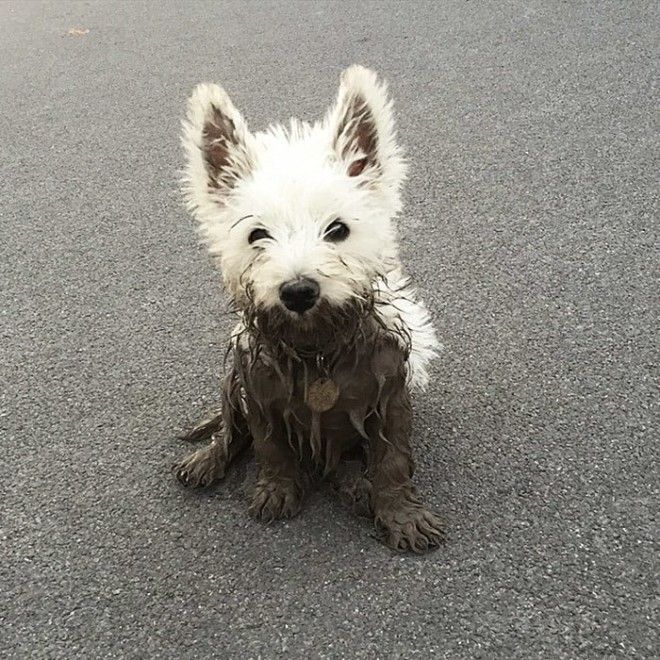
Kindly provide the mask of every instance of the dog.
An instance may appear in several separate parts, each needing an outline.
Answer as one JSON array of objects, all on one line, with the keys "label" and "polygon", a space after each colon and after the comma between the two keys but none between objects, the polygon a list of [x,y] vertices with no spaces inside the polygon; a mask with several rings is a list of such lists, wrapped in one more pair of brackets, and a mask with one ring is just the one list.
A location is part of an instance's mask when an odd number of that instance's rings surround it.
[{"label": "dog", "polygon": [[417,298],[399,262],[395,218],[401,209],[401,189],[407,167],[397,142],[386,84],[368,69],[354,65],[343,72],[336,100],[323,119],[313,124],[292,119],[289,126],[273,125],[264,132],[253,134],[223,88],[213,84],[198,84],[189,99],[182,140],[186,155],[183,193],[219,270],[239,321],[231,336],[221,409],[188,433],[188,440],[211,439],[210,443],[175,466],[176,475],[187,487],[207,486],[222,478],[233,459],[251,444],[258,462],[258,477],[249,511],[258,520],[271,521],[299,513],[305,495],[317,480],[329,477],[341,492],[366,504],[383,541],[394,550],[421,552],[438,546],[444,538],[440,519],[423,505],[411,482],[414,466],[411,454],[411,390],[424,388],[428,380],[428,365],[440,349],[427,309]]}]

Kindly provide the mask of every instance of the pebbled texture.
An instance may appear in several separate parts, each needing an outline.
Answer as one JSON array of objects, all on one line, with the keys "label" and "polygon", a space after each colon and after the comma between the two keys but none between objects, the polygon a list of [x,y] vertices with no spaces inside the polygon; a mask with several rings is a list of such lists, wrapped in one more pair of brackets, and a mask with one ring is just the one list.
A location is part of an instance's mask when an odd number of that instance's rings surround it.
[{"label": "pebbled texture", "polygon": [[[657,566],[658,272],[657,3],[648,2],[573,3],[550,0],[488,3],[444,2],[296,2],[210,3],[0,2],[0,354],[0,624],[0,655],[9,657],[494,658],[657,657],[657,602],[652,576]],[[431,311],[446,351],[434,368],[428,393],[414,397],[416,482],[420,495],[443,519],[448,541],[424,559],[397,555],[372,540],[373,527],[321,491],[294,520],[262,526],[245,512],[256,476],[248,460],[211,492],[186,491],[169,474],[170,464],[191,448],[173,437],[217,402],[223,356],[232,322],[208,258],[198,243],[178,190],[180,122],[191,87],[202,79],[222,82],[256,129],[275,119],[317,117],[333,99],[340,70],[354,61],[373,67],[390,81],[401,138],[412,164],[401,228],[403,258]],[[67,35],[72,26],[90,30],[85,35]]]}]

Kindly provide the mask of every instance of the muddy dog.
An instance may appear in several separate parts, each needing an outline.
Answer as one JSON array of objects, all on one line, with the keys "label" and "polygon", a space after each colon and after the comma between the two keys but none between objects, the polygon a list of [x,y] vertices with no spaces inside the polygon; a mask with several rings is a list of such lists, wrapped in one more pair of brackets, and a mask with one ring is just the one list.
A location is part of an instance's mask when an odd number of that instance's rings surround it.
[{"label": "muddy dog", "polygon": [[428,313],[410,285],[400,266],[394,219],[401,209],[400,191],[406,168],[393,128],[392,109],[386,87],[372,71],[355,65],[342,74],[337,100],[323,119],[313,125],[292,119],[289,126],[273,126],[261,133],[251,133],[223,88],[201,83],[190,97],[183,138],[187,159],[184,182],[186,198],[219,269],[239,320],[230,340],[230,366],[224,382],[221,410],[190,432],[188,439],[210,438],[212,442],[175,466],[176,475],[185,486],[207,486],[223,477],[229,464],[244,449],[252,444],[260,469],[249,511],[264,522],[296,515],[306,493],[319,478],[331,478],[356,500],[365,499],[385,543],[394,549],[420,552],[437,546],[443,538],[439,519],[422,504],[411,483],[414,467],[411,451],[411,390],[424,388],[428,380],[427,366],[439,347]]}]

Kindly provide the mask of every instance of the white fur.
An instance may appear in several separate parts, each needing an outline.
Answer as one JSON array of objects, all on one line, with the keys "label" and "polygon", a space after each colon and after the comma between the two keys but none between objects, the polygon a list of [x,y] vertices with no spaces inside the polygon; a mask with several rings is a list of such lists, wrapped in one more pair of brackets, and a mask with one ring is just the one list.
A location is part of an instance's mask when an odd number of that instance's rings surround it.
[{"label": "white fur", "polygon": [[379,286],[376,299],[380,302],[379,311],[387,326],[393,330],[396,336],[400,336],[402,331],[410,337],[410,353],[408,361],[409,384],[413,387],[424,390],[429,382],[428,365],[437,355],[441,347],[437,339],[430,315],[424,304],[416,299],[416,291],[410,285],[409,280],[398,267],[386,276]]},{"label": "white fur", "polygon": [[[428,379],[427,366],[439,347],[427,311],[401,273],[394,220],[401,207],[400,189],[405,176],[405,164],[395,138],[391,106],[384,83],[379,82],[374,72],[355,65],[343,73],[337,99],[323,121],[312,125],[293,120],[289,127],[275,126],[253,135],[223,89],[214,84],[199,84],[190,98],[182,137],[187,159],[183,186],[189,207],[198,219],[203,237],[219,263],[227,289],[239,304],[244,301],[248,282],[259,305],[279,305],[279,285],[301,275],[318,280],[323,298],[339,305],[367,287],[375,287],[384,321],[394,330],[404,329],[410,335],[412,347],[409,363],[411,385],[424,387]],[[212,185],[203,152],[203,127],[215,110],[232,120],[235,127],[231,166],[236,185]],[[351,145],[349,131],[338,131],[354,98],[358,97],[365,103],[377,133],[377,168],[368,167],[359,176],[347,176],[350,163],[365,155]],[[350,227],[350,237],[339,244],[323,240],[324,229],[337,217]],[[256,226],[266,229],[272,237],[250,246],[248,236]]]}]

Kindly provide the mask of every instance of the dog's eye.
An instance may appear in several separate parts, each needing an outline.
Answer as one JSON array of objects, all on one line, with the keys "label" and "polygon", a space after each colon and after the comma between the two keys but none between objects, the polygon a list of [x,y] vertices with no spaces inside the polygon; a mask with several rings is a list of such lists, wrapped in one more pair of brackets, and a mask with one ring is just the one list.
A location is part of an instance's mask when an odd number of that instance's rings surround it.
[{"label": "dog's eye", "polygon": [[350,233],[348,226],[343,222],[337,219],[332,222],[327,228],[323,236],[324,240],[332,242],[340,242],[346,239]]},{"label": "dog's eye", "polygon": [[248,240],[249,244],[252,244],[257,241],[264,239],[271,238],[271,236],[268,231],[263,228],[255,228],[249,233]]}]

